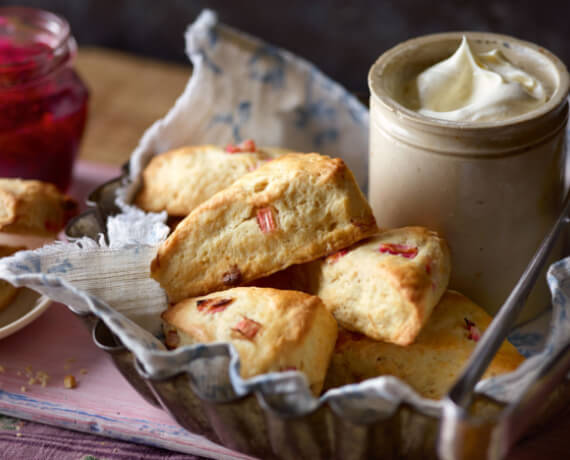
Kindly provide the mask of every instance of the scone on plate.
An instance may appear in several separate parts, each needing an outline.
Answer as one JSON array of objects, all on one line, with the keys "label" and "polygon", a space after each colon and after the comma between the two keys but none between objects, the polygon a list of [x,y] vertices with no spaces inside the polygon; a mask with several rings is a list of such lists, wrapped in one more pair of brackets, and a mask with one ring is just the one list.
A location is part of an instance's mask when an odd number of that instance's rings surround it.
[{"label": "scone on plate", "polygon": [[291,265],[307,262],[344,248],[378,231],[371,209],[355,181],[351,172],[341,159],[334,159],[318,154],[298,154],[292,153],[280,157],[243,176],[227,188],[219,192],[189,214],[160,247],[151,265],[151,274],[165,290],[171,302],[243,284],[286,268]]},{"label": "scone on plate", "polygon": [[[492,319],[484,310],[456,291],[447,291],[432,313],[431,317],[413,344],[406,347],[372,340],[364,336],[344,330],[339,331],[339,335],[325,384],[326,389],[353,383],[383,375],[390,375],[400,378],[424,397],[438,399],[445,395],[461,372],[481,335],[489,325]],[[514,371],[524,359],[512,344],[505,340],[483,377],[487,378]]]},{"label": "scone on plate", "polygon": [[78,210],[77,203],[71,198],[61,193],[53,184],[35,180],[28,180],[5,178],[0,178],[0,232],[12,233],[25,235],[52,236],[57,234],[64,227],[68,220],[76,214]]},{"label": "scone on plate", "polygon": [[298,292],[250,287],[239,287],[211,294],[207,296],[186,299],[171,307],[162,314],[165,327],[166,344],[169,348],[196,343],[228,342],[234,345],[240,357],[242,378],[247,378],[264,373],[291,370],[300,370],[306,375],[312,391],[316,394],[320,393],[337,335],[337,323],[318,297]]},{"label": "scone on plate", "polygon": [[[18,289],[11,284],[4,280],[0,280],[0,311],[6,308],[12,301],[15,297],[18,291]],[[16,247],[10,246],[0,245],[0,258],[6,257],[11,255],[20,250],[27,249],[24,247]]]},{"label": "scone on plate", "polygon": [[145,211],[156,212],[166,211],[171,216],[186,216],[195,208],[219,191],[231,185],[234,181],[268,161],[286,152],[282,149],[259,149],[250,141],[240,146],[228,146],[224,148],[212,145],[182,147],[153,157],[142,173],[143,184],[135,199],[135,204]]},{"label": "scone on plate", "polygon": [[371,338],[401,345],[412,343],[428,319],[433,309],[447,288],[450,274],[450,254],[447,244],[437,233],[422,227],[404,227],[384,231],[373,237],[314,262],[291,269],[288,278],[295,283],[295,287],[319,296],[343,328],[362,333]]}]

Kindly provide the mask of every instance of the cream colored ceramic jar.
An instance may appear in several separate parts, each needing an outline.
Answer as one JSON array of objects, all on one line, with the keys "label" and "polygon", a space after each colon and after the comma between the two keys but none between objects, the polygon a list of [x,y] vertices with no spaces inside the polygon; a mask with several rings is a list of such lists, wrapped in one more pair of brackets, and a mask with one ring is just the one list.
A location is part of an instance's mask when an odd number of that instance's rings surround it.
[{"label": "cream colored ceramic jar", "polygon": [[[543,48],[505,36],[486,33],[449,33],[421,37],[401,44],[383,54],[371,68],[369,75],[371,124],[370,134],[369,199],[380,227],[394,227],[416,224],[424,225],[440,232],[448,239],[452,253],[452,276],[450,286],[469,296],[493,315],[500,307],[517,281],[560,210],[564,186],[566,127],[568,115],[568,73],[563,63]],[[447,121],[424,116],[397,101],[405,101],[406,84],[424,70],[452,55],[458,47],[464,34],[475,54],[499,49],[511,63],[539,80],[547,92],[546,102],[528,113],[497,121],[475,122]],[[544,276],[530,298],[519,321],[532,317],[549,302]]]}]

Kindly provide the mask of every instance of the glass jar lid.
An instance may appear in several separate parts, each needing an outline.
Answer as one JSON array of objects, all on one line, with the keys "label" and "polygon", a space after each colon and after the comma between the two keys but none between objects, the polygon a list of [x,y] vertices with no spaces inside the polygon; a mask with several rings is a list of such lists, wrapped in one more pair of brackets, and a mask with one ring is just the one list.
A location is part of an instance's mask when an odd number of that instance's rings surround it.
[{"label": "glass jar lid", "polygon": [[62,18],[52,13],[38,9],[21,7],[1,7],[0,12],[0,90],[5,90],[29,84],[43,78],[55,70],[65,65],[76,54],[76,44],[70,33],[69,24]]}]

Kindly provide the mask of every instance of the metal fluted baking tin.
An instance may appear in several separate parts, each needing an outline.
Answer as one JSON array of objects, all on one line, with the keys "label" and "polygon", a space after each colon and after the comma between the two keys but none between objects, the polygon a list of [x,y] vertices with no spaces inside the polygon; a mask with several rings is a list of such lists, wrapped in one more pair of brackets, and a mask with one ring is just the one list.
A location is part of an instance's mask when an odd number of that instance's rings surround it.
[{"label": "metal fluted baking tin", "polygon": [[[420,411],[414,405],[391,401],[366,387],[366,383],[348,386],[339,398],[333,394],[315,405],[306,398],[307,406],[287,404],[287,399],[271,397],[271,393],[258,389],[242,396],[235,393],[220,394],[212,391],[214,385],[228,387],[230,380],[230,355],[222,353],[215,357],[194,357],[186,372],[159,379],[151,378],[129,350],[123,346],[102,321],[91,315],[82,317],[92,331],[95,344],[109,353],[119,371],[148,402],[167,411],[184,428],[238,451],[263,458],[352,459],[389,458],[436,458],[438,443],[455,457],[501,458],[530,428],[530,423],[538,423],[570,399],[570,387],[564,378],[570,368],[570,347],[566,347],[553,359],[520,400],[507,406],[479,398],[479,410],[461,415],[442,412],[442,404],[435,404],[428,410]],[[90,195],[89,201],[94,207],[69,223],[67,231],[69,237],[95,236],[105,232],[106,217],[118,211],[114,204],[115,192],[123,177],[103,185]],[[191,367],[207,368],[208,379],[196,379]],[[391,385],[402,385],[395,379],[386,379],[386,392]],[[298,394],[291,401],[299,401]]]}]

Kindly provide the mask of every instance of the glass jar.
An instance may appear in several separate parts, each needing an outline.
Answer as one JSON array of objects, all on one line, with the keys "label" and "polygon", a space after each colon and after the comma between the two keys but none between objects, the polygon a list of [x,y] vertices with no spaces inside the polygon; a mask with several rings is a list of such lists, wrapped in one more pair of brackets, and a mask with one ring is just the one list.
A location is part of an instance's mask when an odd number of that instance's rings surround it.
[{"label": "glass jar", "polygon": [[[383,54],[371,68],[369,78],[371,97],[369,192],[371,205],[379,226],[423,225],[438,231],[448,240],[452,255],[451,287],[466,294],[492,314],[496,313],[522,274],[529,261],[560,212],[563,198],[566,157],[566,128],[568,117],[568,73],[563,63],[542,47],[502,35],[466,32],[439,34],[417,38],[399,45]],[[541,106],[519,117],[481,123],[448,121],[424,116],[399,104],[403,84],[428,67],[452,55],[459,45],[464,34],[477,54],[498,48],[514,64],[539,79],[550,92],[550,98]],[[518,321],[530,318],[547,305],[549,297],[546,282],[543,275]]]},{"label": "glass jar", "polygon": [[51,13],[37,9],[18,7],[0,8],[0,177],[17,177],[51,182],[64,192],[70,185],[74,163],[86,121],[88,92],[84,84],[70,65],[76,52],[76,43],[70,32],[69,24],[63,19]]}]

